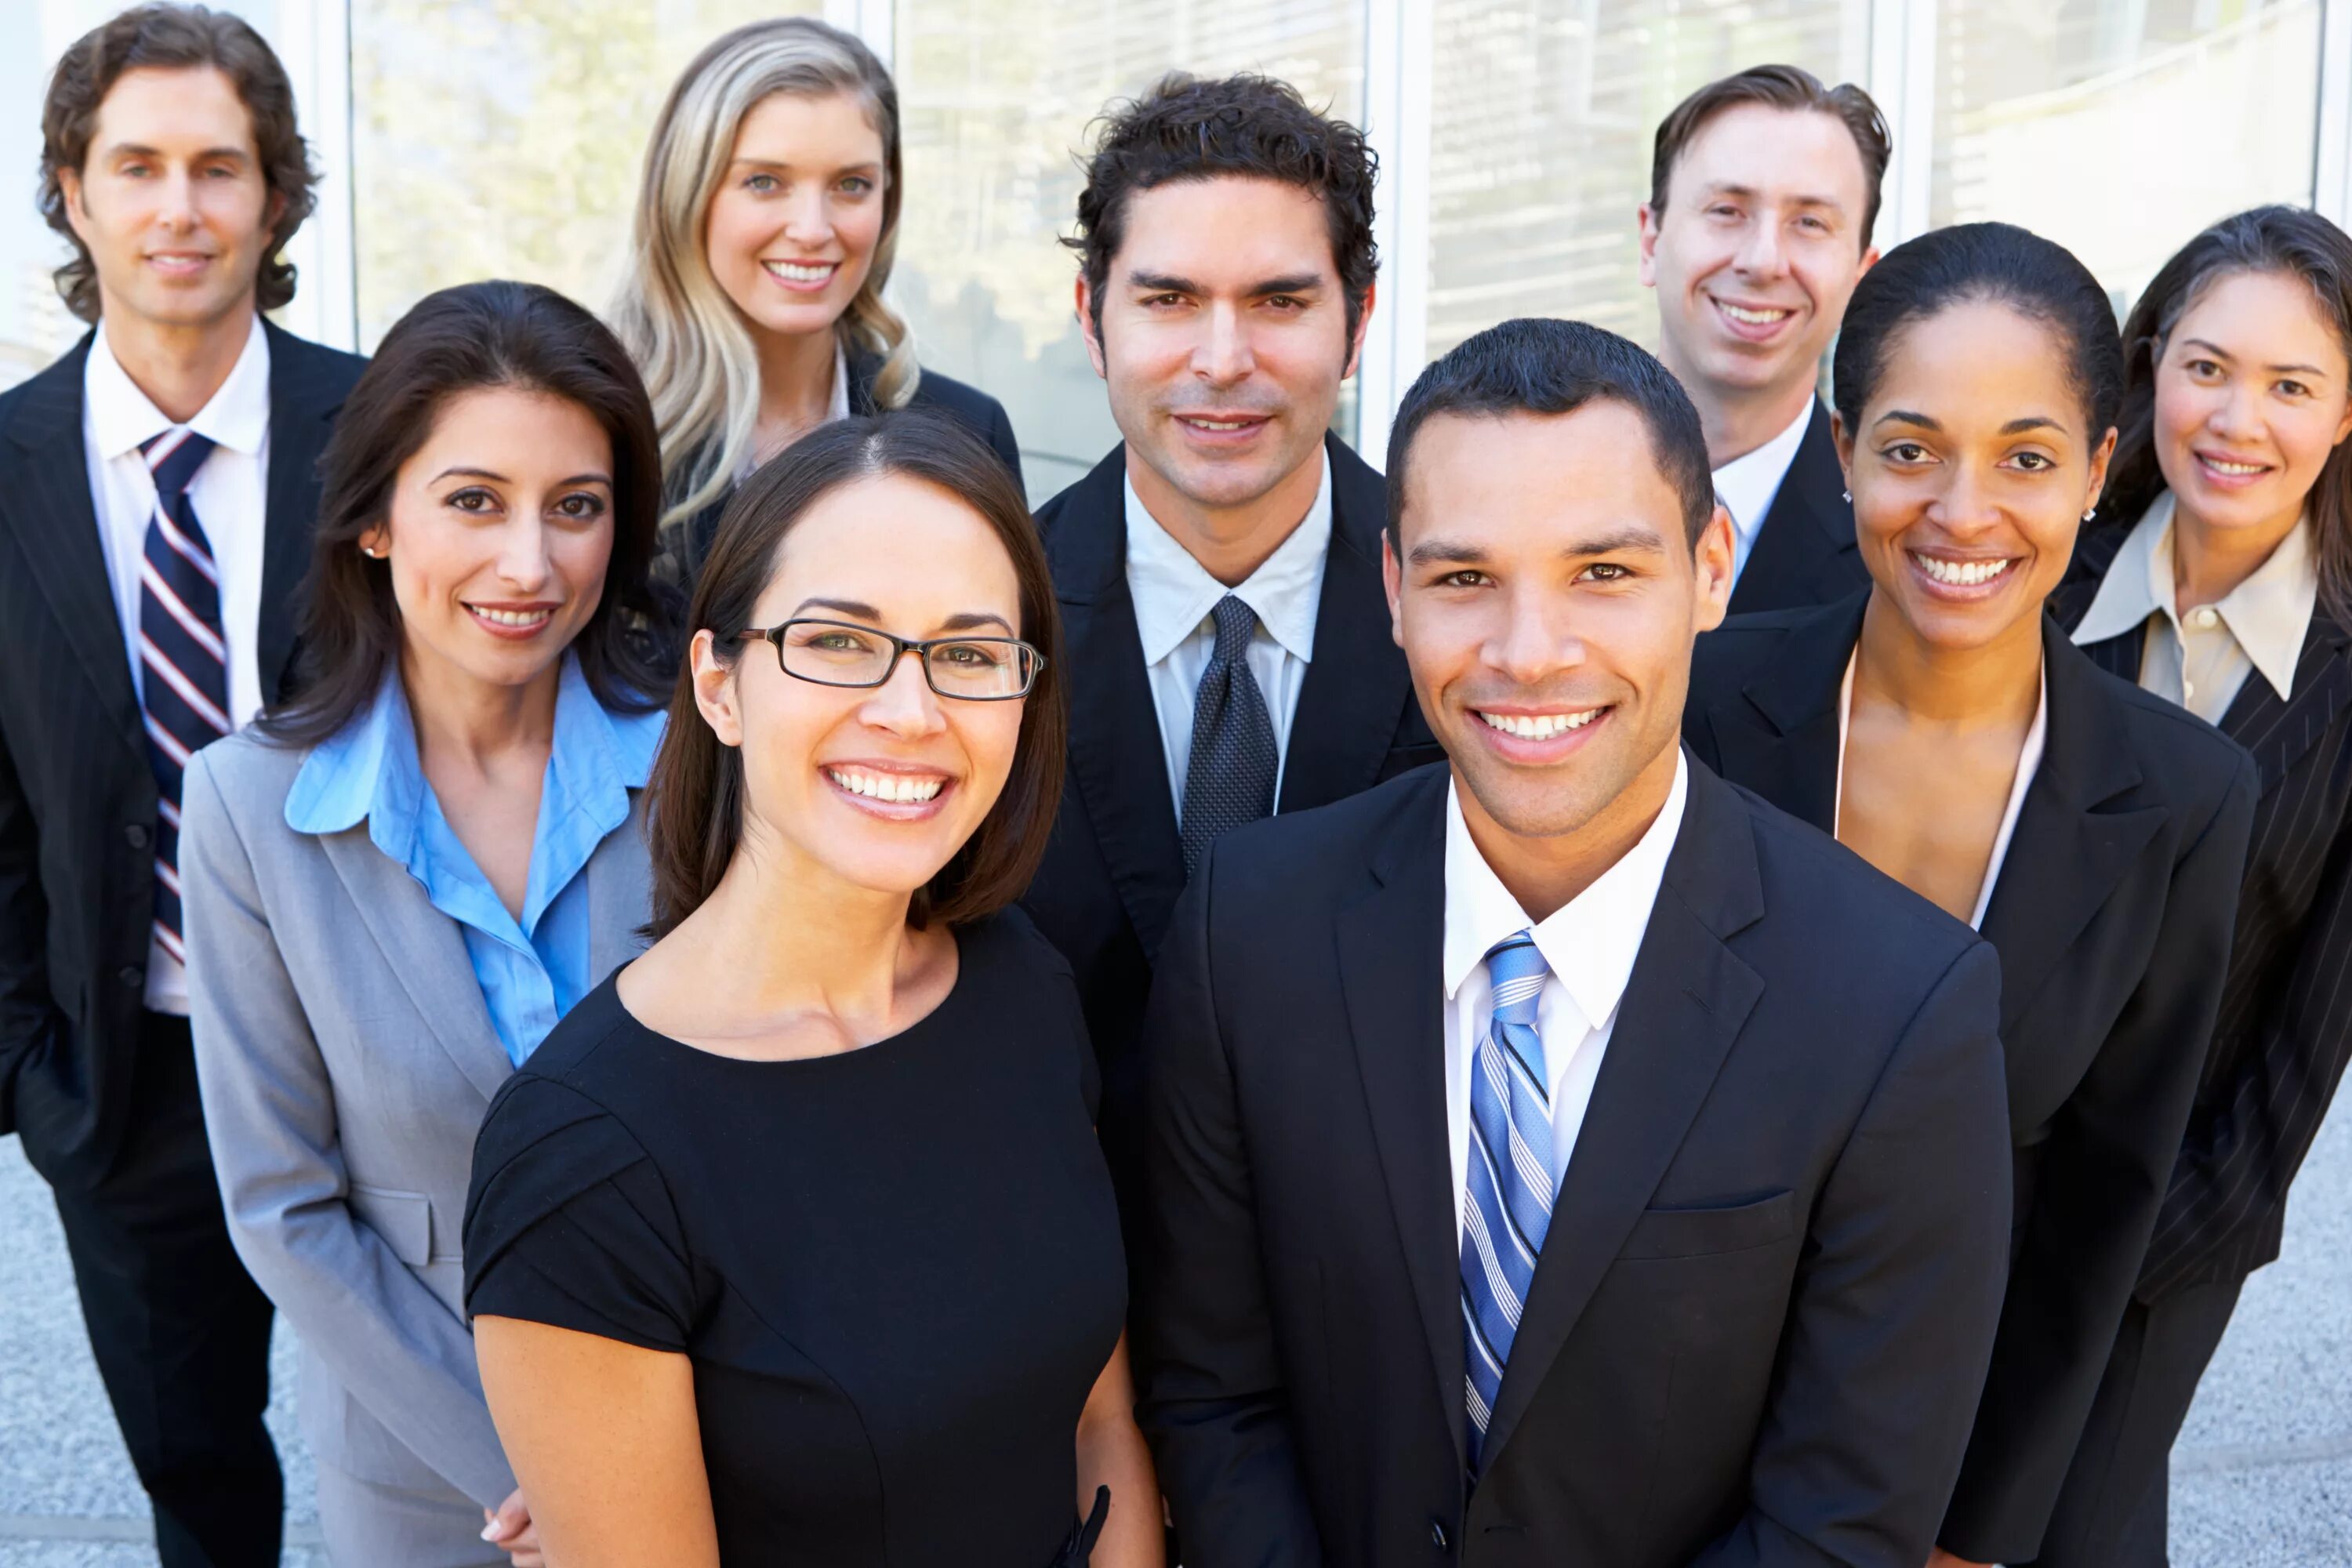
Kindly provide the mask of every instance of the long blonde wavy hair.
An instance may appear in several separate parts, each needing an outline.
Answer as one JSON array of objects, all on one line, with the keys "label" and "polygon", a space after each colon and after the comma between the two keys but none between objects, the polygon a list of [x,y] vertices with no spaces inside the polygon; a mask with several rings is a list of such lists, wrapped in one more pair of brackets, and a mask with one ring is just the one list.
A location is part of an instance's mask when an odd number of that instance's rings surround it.
[{"label": "long blonde wavy hair", "polygon": [[814,18],[794,17],[746,24],[714,41],[689,64],[670,93],[649,142],[634,221],[630,268],[611,313],[613,326],[643,375],[656,415],[665,476],[664,529],[669,529],[719,497],[752,447],[760,397],[760,373],[751,328],[711,272],[704,243],[707,212],[730,159],[741,121],[758,103],[779,92],[815,98],[845,92],[860,101],[884,144],[885,166],[882,232],[864,284],[837,323],[845,353],[882,355],[872,395],[880,409],[900,408],[912,397],[920,376],[907,323],[883,300],[894,260],[903,184],[898,106],[894,81],[875,54],[856,37]]}]

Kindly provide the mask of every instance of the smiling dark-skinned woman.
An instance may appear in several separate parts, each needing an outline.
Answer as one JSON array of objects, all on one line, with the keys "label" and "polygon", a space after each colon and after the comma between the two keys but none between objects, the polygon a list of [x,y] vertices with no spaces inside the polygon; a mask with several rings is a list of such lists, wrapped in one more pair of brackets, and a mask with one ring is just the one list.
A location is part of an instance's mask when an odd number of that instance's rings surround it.
[{"label": "smiling dark-skinned woman", "polygon": [[732,499],[695,595],[693,643],[654,779],[655,946],[575,1011],[493,1106],[478,1146],[465,1252],[485,1389],[551,1555],[566,1568],[908,1563],[1157,1565],[1162,1519],[1149,1458],[1132,1416],[1118,1219],[1091,1120],[1098,1089],[1068,967],[1010,904],[1037,863],[1059,795],[1065,725],[1054,600],[1040,542],[1009,472],[951,418],[916,411],[828,425],[759,470]]},{"label": "smiling dark-skinned woman", "polygon": [[2252,817],[2255,773],[2247,755],[2204,723],[2098,669],[2042,613],[2105,481],[2123,384],[2123,355],[2105,291],[2073,255],[2020,228],[1981,223],[1937,231],[1893,250],[1856,288],[1835,354],[1836,431],[1872,588],[1829,608],[1736,618],[1698,644],[1685,734],[1701,757],[1979,930],[1999,953],[2015,1183],[2011,1270],[1997,1342],[1936,1563],[2030,1563],[2041,1549],[2146,1251],[2217,1013]]}]

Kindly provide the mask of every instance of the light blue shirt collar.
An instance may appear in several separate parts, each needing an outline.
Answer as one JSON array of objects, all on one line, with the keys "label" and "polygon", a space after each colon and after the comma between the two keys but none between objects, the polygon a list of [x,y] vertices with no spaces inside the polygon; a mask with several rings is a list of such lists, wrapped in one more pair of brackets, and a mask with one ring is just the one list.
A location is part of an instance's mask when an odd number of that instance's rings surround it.
[{"label": "light blue shirt collar", "polygon": [[[519,925],[528,934],[547,905],[578,873],[603,838],[628,819],[629,790],[644,788],[664,729],[663,711],[615,715],[604,710],[589,687],[574,656],[567,653],[562,665],[550,758],[535,834],[528,889]],[[310,834],[336,833],[367,821],[371,841],[387,857],[432,886],[425,848],[428,788],[422,773],[412,716],[397,672],[388,672],[369,709],[310,752],[289,793],[284,815],[290,828]],[[437,803],[431,809],[432,827],[440,828]]]}]

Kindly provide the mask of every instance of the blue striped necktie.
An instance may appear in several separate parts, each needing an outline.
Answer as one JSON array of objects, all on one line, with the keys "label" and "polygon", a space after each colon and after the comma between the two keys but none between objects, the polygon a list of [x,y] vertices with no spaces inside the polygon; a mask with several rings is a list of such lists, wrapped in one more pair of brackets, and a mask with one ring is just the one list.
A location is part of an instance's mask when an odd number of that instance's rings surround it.
[{"label": "blue striped necktie", "polygon": [[1552,1121],[1544,1047],[1537,1027],[1538,1002],[1549,970],[1529,932],[1524,930],[1491,949],[1486,958],[1492,991],[1492,1025],[1480,1042],[1471,1075],[1469,1141],[1461,1250],[1462,1301],[1465,1323],[1468,1452],[1475,1473],[1551,1215],[1554,1198]]},{"label": "blue striped necktie", "polygon": [[146,533],[141,568],[139,625],[144,733],[159,795],[159,829],[156,836],[154,929],[156,940],[173,958],[184,963],[180,886],[176,866],[184,769],[195,750],[229,732],[227,668],[217,569],[186,489],[215,445],[208,437],[176,427],[142,445],[155,484],[156,502]]}]

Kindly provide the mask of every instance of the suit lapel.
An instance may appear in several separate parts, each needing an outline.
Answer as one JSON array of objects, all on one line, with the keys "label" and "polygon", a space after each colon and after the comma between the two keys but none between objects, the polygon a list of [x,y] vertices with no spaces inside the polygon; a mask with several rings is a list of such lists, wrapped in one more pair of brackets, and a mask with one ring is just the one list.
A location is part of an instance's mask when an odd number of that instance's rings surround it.
[{"label": "suit lapel", "polygon": [[299,586],[309,570],[320,494],[319,465],[342,399],[343,383],[333,372],[337,358],[266,322],[270,350],[270,421],[268,469],[266,481],[264,573],[256,647],[260,688],[266,701],[282,691],[296,633],[296,609]]},{"label": "suit lapel", "polygon": [[74,649],[113,728],[145,768],[147,762],[139,706],[129,667],[121,623],[108,574],[83,436],[83,376],[92,336],[86,334],[79,345],[25,385],[0,455],[0,517],[12,530],[63,637]]},{"label": "suit lapel", "polygon": [[363,925],[440,1046],[488,1100],[513,1071],[491,1021],[457,923],[436,911],[410,874],[374,847],[363,825],[319,837],[330,861],[343,882]]},{"label": "suit lapel", "polygon": [[1844,484],[1831,433],[1828,410],[1816,399],[1803,437],[1761,525],[1728,608],[1733,615],[1778,606],[1814,604],[1843,596],[1857,584],[1862,574],[1853,560],[1857,550],[1850,503],[1843,499]]},{"label": "suit lapel", "polygon": [[645,793],[632,789],[630,818],[598,845],[586,867],[591,945],[588,984],[593,987],[644,951],[647,943],[641,929],[651,917],[650,866],[645,849]]},{"label": "suit lapel", "polygon": [[1327,438],[1333,486],[1333,529],[1317,613],[1313,656],[1302,684],[1286,748],[1278,812],[1301,810],[1347,798],[1376,783],[1410,693],[1410,675],[1392,637],[1381,566],[1381,536],[1385,525],[1385,492],[1381,477],[1335,437]]},{"label": "suit lapel", "polygon": [[[1412,826],[1386,841],[1374,861],[1372,892],[1340,912],[1334,925],[1346,1004],[1369,1113],[1406,1265],[1425,1327],[1440,1395],[1458,1401],[1465,1376],[1456,1224],[1447,1128],[1443,974],[1445,773],[1433,769],[1402,817]],[[1449,1422],[1460,1461],[1466,1458],[1461,1421]]]},{"label": "suit lapel", "polygon": [[1064,619],[1070,699],[1069,774],[1101,854],[1148,960],[1155,957],[1185,879],[1166,761],[1125,574],[1124,448],[1122,445],[1051,508],[1045,532]]},{"label": "suit lapel", "polygon": [[2220,727],[2252,752],[2260,769],[2262,789],[2266,795],[2318,742],[2352,698],[2352,658],[2347,658],[2347,634],[2321,610],[2315,612],[2298,661],[2290,699],[2282,701],[2260,671],[2251,671]]},{"label": "suit lapel", "polygon": [[2001,956],[2001,1037],[2014,1044],[2019,1022],[2168,815],[2161,807],[2113,811],[2107,805],[2141,782],[2129,734],[2100,689],[2100,673],[2052,621],[2043,621],[2044,665],[2048,710],[2043,758],[2027,791],[1981,931]]},{"label": "suit lapel", "polygon": [[1746,808],[1729,788],[1703,767],[1692,766],[1685,812],[1562,1184],[1486,1437],[1486,1468],[1504,1448],[1613,1259],[1669,1167],[1763,988],[1761,978],[1727,949],[1725,939],[1762,916],[1763,897]]},{"label": "suit lapel", "polygon": [[1780,807],[1827,834],[1835,830],[1840,730],[1840,698],[1843,676],[1859,636],[1867,593],[1809,614],[1788,627],[1769,661],[1758,669],[1737,696],[1711,704],[1707,717],[1726,777],[1735,779]]}]

